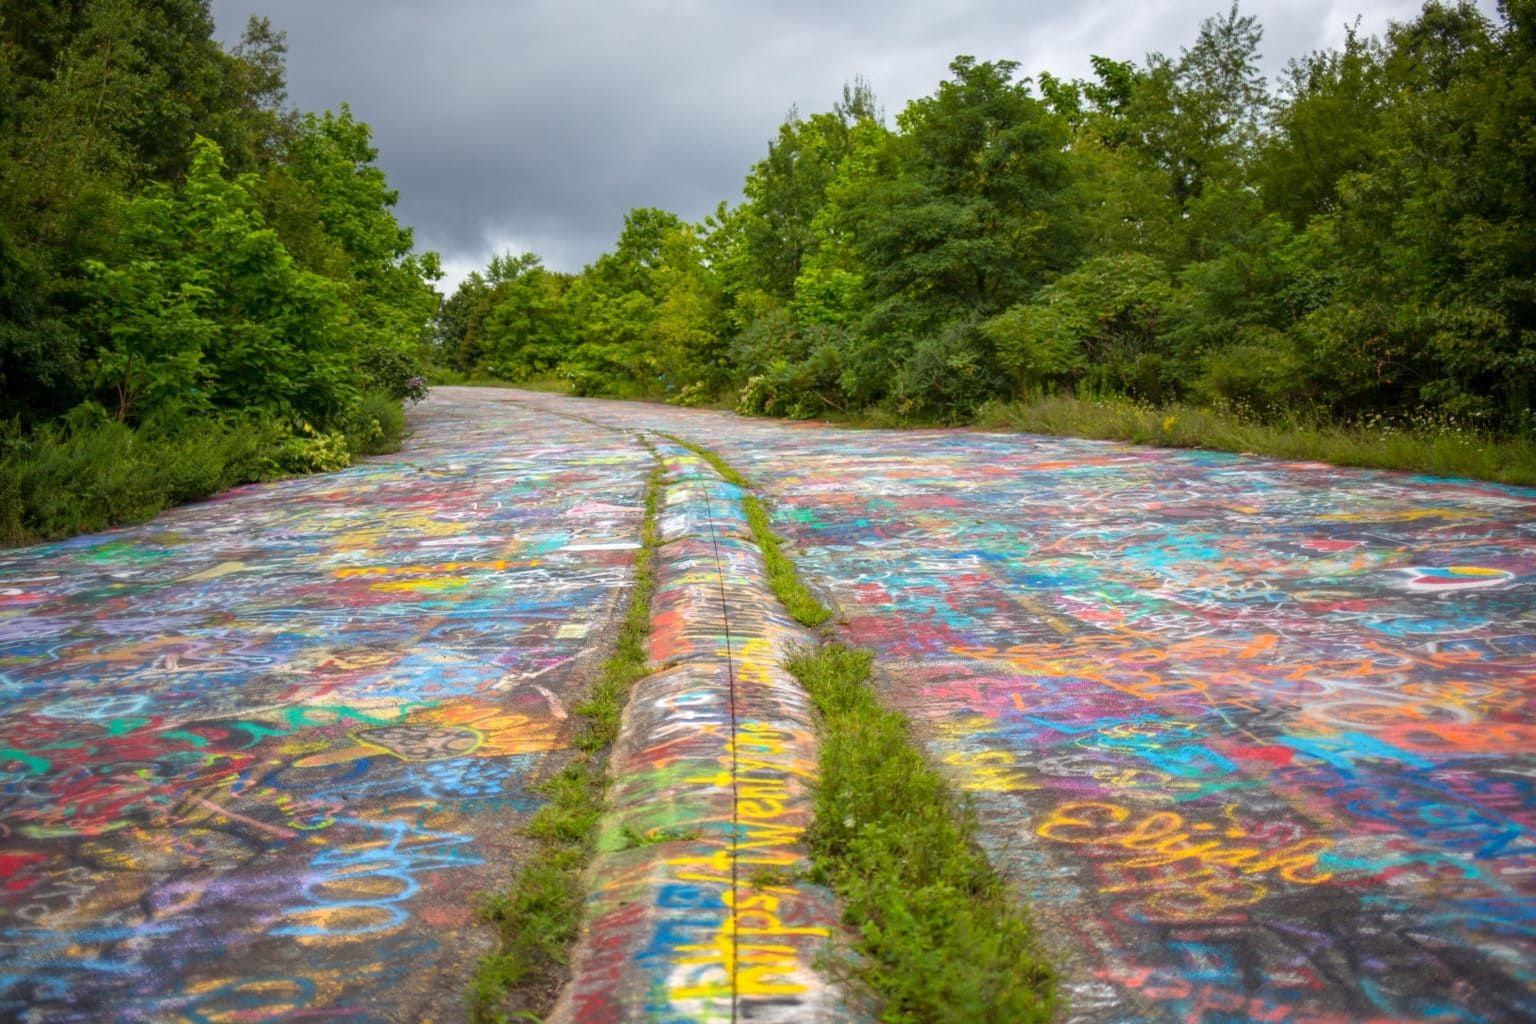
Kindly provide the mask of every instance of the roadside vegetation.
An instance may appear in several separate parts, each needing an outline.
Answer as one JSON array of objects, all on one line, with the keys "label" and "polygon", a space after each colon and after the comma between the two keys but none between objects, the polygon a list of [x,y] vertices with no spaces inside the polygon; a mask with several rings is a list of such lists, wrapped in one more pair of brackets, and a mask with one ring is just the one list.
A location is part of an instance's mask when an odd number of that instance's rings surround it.
[{"label": "roadside vegetation", "polygon": [[1268,421],[1234,411],[1179,403],[1157,406],[1122,397],[1091,399],[1054,394],[1012,403],[992,402],[980,409],[974,421],[980,427],[1054,435],[1125,441],[1171,447],[1200,448],[1360,467],[1466,477],[1536,487],[1536,437],[1497,438],[1447,419],[1391,421],[1370,417],[1349,425],[1298,415]]},{"label": "roadside vegetation", "polygon": [[[904,716],[884,706],[871,683],[872,653],[828,640],[793,656],[785,666],[808,691],[820,715],[820,756],[814,823],[806,836],[813,855],[813,879],[832,888],[843,902],[844,920],[858,935],[855,957],[834,959],[830,967],[879,1003],[881,1020],[909,1024],[950,1021],[1007,1024],[1050,1021],[1056,1004],[1055,975],[1037,941],[1026,912],[980,850],[975,812],[927,762]],[[743,489],[756,512],[752,530],[769,564],[772,591],[799,622],[813,627],[829,621],[833,614],[804,584],[769,525],[766,509],[752,493],[749,481],[711,450],[671,438],[706,459],[728,481]]]},{"label": "roadside vegetation", "polygon": [[338,468],[353,458],[399,445],[402,401],[424,394],[429,321],[438,304],[436,254],[414,252],[411,234],[393,218],[396,197],[376,164],[370,129],[347,110],[303,114],[285,104],[284,36],[263,19],[251,18],[240,43],[228,50],[216,42],[207,0],[102,0],[92,3],[8,5],[0,25],[0,543],[13,544],[148,518],[169,503],[200,497],[239,482]]},{"label": "roadside vegetation", "polygon": [[663,436],[703,458],[728,482],[741,489],[743,506],[752,535],[763,557],[771,590],[795,620],[808,627],[820,626],[831,618],[831,611],[821,603],[800,579],[792,561],[783,553],[781,540],[772,530],[766,508],[753,492],[750,482],[714,452],[672,435]]},{"label": "roadside vegetation", "polygon": [[1529,450],[1536,441],[1536,181],[1528,128],[1536,116],[1536,0],[1503,0],[1494,22],[1469,3],[1432,2],[1376,39],[1351,30],[1341,46],[1296,57],[1276,84],[1258,72],[1262,27],[1235,6],[1202,22],[1180,54],[1092,56],[1089,79],[1022,74],[1016,62],[957,57],[936,89],[888,119],[860,80],[824,113],[790,115],[745,179],[742,199],[693,225],[662,209],[632,209],[612,249],[575,275],[550,270],[533,254],[499,256],[446,300],[435,324],[435,364],[510,381],[557,378],[577,393],[733,406],[748,414],[873,420],[890,425],[975,423],[1222,448],[1529,482]]},{"label": "roadside vegetation", "polygon": [[607,788],[607,762],[631,685],[648,672],[647,641],[650,631],[650,605],[655,585],[653,563],[658,545],[657,522],[663,472],[658,463],[647,483],[641,548],[637,554],[632,598],[621,624],[613,654],[604,663],[586,699],[573,709],[580,723],[571,762],[539,787],[546,802],[530,821],[526,832],[535,845],[507,890],[485,896],[477,907],[481,918],[498,929],[499,949],[479,961],[469,987],[472,1019],[480,1024],[527,1018],[550,1009],[579,930],[583,905],[582,873],[592,859]]}]

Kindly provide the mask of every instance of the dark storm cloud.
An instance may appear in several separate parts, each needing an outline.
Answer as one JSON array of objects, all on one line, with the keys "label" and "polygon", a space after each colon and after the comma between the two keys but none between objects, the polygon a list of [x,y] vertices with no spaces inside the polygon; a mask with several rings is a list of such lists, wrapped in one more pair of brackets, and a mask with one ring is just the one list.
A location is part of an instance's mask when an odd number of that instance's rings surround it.
[{"label": "dark storm cloud", "polygon": [[[290,102],[304,110],[333,109],[343,101],[374,128],[381,164],[400,193],[399,217],[415,228],[419,244],[442,251],[453,281],[498,250],[532,248],[556,268],[576,270],[611,245],[629,207],[659,206],[697,220],[723,199],[736,201],[745,172],[761,155],[792,104],[807,113],[831,108],[845,82],[862,73],[891,116],[913,98],[933,91],[955,54],[1019,61],[1023,73],[1087,74],[1089,53],[1139,61],[1151,50],[1175,54],[1194,39],[1200,20],[1223,7],[1221,0],[1093,3],[1029,0],[803,2],[741,3],[680,0],[592,4],[529,0],[212,0],[221,38],[232,42],[251,13],[266,15],[287,36]],[[1343,39],[1343,25],[1360,13],[1367,33],[1417,12],[1410,0],[1267,0],[1243,5],[1263,22],[1266,71],[1277,73],[1288,58]]]}]

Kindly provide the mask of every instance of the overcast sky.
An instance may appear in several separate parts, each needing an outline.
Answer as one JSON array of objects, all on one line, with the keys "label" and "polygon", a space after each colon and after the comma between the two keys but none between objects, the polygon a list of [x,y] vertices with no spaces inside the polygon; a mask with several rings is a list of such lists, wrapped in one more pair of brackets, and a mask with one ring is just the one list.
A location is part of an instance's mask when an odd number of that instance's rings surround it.
[{"label": "overcast sky", "polygon": [[[418,247],[438,250],[444,259],[447,289],[498,252],[533,250],[552,268],[577,271],[613,244],[628,208],[654,205],[698,221],[721,200],[737,201],[746,171],[761,157],[792,104],[805,114],[830,109],[845,82],[863,74],[891,117],[912,98],[933,93],[956,54],[1019,61],[1022,72],[1086,78],[1090,53],[1140,61],[1149,50],[1175,55],[1194,40],[1202,18],[1225,10],[1224,0],[771,0],[636,0],[632,2],[547,0],[212,0],[220,38],[232,43],[251,14],[263,15],[287,35],[289,102],[303,111],[334,109],[344,100],[373,128],[380,164],[401,196],[396,215],[414,229]],[[1359,16],[1368,35],[1417,14],[1417,0],[1245,0],[1242,9],[1261,20],[1265,70],[1273,77],[1291,57],[1342,42],[1345,25]],[[1491,17],[1496,0],[1478,0]]]}]

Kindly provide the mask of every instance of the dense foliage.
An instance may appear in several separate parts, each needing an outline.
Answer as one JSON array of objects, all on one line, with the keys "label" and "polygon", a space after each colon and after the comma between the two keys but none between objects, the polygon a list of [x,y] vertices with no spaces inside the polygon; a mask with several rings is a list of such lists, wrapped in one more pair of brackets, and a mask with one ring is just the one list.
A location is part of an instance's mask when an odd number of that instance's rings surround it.
[{"label": "dense foliage", "polygon": [[413,255],[411,236],[390,213],[396,198],[375,163],[369,128],[347,111],[302,115],[285,107],[284,40],[264,19],[251,19],[240,44],[228,50],[215,41],[207,0],[36,0],[7,6],[0,18],[0,540],[54,534],[149,515],[164,503],[273,473],[333,468],[399,434],[399,403],[422,372],[436,304],[436,255]]},{"label": "dense foliage", "polygon": [[866,86],[857,82],[828,113],[790,116],[746,178],[743,202],[692,226],[661,210],[632,210],[614,250],[574,277],[545,270],[534,255],[500,259],[468,280],[437,321],[436,356],[443,366],[515,380],[565,373],[581,392],[697,400],[733,397],[745,411],[805,416],[878,407],[912,419],[964,421],[987,401],[1061,392],[1209,405],[1258,418],[1302,412],[1321,420],[1453,421],[1504,434],[1531,437],[1536,350],[1536,0],[1503,0],[1497,25],[1470,4],[1432,3],[1378,40],[1351,33],[1342,48],[1293,59],[1273,94],[1258,69],[1261,26],[1236,8],[1208,19],[1180,55],[1148,54],[1140,64],[1095,56],[1091,81],[1020,77],[1016,63],[957,57],[948,79],[886,123]]}]

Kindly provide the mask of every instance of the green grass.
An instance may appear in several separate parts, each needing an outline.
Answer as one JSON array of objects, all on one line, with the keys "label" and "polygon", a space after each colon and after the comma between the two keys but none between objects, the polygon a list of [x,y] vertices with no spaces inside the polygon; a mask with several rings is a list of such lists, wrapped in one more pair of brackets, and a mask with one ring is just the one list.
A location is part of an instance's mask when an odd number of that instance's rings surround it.
[{"label": "green grass", "polygon": [[989,428],[1190,448],[1202,448],[1359,467],[1467,477],[1519,485],[1536,485],[1536,441],[1496,438],[1449,423],[1397,424],[1382,422],[1366,426],[1341,426],[1296,417],[1270,424],[1232,413],[1184,404],[1155,408],[1121,398],[1093,400],[1057,394],[1014,403],[993,403],[977,414],[976,425]]},{"label": "green grass", "polygon": [[[858,931],[857,959],[837,962],[840,974],[882,1004],[880,1020],[894,1024],[1008,1024],[1049,1021],[1055,1007],[1055,974],[1038,945],[1026,912],[978,848],[975,813],[927,763],[902,714],[884,707],[870,683],[872,652],[829,643],[799,652],[786,666],[808,691],[822,718],[820,765],[813,824],[807,835],[814,862],[813,879],[831,887],[843,901],[845,921]],[[761,502],[747,493],[747,514],[767,563],[774,592],[798,620],[814,626],[832,616],[800,581],[793,563],[780,552]],[[672,436],[673,441],[706,459],[728,481],[746,490],[751,484],[715,453]],[[783,884],[783,876],[762,873],[751,880],[756,886]]]},{"label": "green grass", "polygon": [[[538,788],[547,801],[530,821],[526,831],[536,845],[508,890],[484,897],[477,908],[481,917],[499,930],[499,950],[479,960],[470,984],[471,1014],[476,1024],[507,1021],[510,1001],[532,1002],[553,990],[579,932],[583,901],[581,875],[593,856],[597,827],[605,806],[607,752],[616,738],[623,709],[631,685],[648,671],[646,641],[650,631],[650,605],[655,585],[653,563],[658,543],[656,527],[663,470],[657,465],[648,479],[641,547],[635,562],[635,580],[630,603],[620,626],[614,652],[603,665],[589,695],[573,709],[581,721],[572,762]],[[528,1016],[527,1008],[518,1010],[520,1020]]]},{"label": "green grass", "polygon": [[473,373],[466,373],[455,368],[433,367],[428,372],[428,382],[434,386],[465,386],[528,390],[569,395],[573,389],[572,379],[566,374],[551,372],[515,380],[511,380],[495,376],[482,369],[478,369]]},{"label": "green grass", "polygon": [[99,421],[45,426],[26,436],[0,423],[0,545],[18,545],[145,521],[171,505],[204,497],[235,485],[281,475],[272,455],[285,443],[283,433],[270,423],[211,421],[173,431],[134,428],[104,418]]},{"label": "green grass", "polygon": [[832,611],[819,602],[799,578],[792,562],[781,550],[781,541],[771,530],[766,509],[755,496],[748,494],[743,497],[743,504],[751,530],[764,558],[770,588],[794,619],[807,627],[817,627],[832,618]]},{"label": "green grass", "polygon": [[[571,394],[573,390],[573,382],[570,375],[551,372],[525,378],[503,385],[528,390],[560,394]],[[479,385],[480,380],[471,382]]]},{"label": "green grass", "polygon": [[795,620],[809,627],[818,627],[832,618],[832,611],[822,604],[800,579],[791,560],[782,552],[782,540],[772,531],[766,506],[752,493],[751,483],[715,453],[673,435],[663,435],[673,442],[703,458],[728,482],[744,491],[742,502],[750,530],[763,556],[771,590]]},{"label": "green grass", "polygon": [[110,419],[99,407],[83,406],[63,420],[24,433],[17,423],[0,422],[0,546],[27,544],[146,521],[170,506],[214,495],[235,485],[345,467],[354,457],[397,451],[406,426],[401,400],[379,392],[368,392],[336,431],[301,433],[272,417],[206,417],[157,421],[135,427]]},{"label": "green grass", "polygon": [[908,1024],[923,1022],[1044,1022],[1051,1019],[1055,1003],[1055,974],[1039,947],[1026,912],[978,849],[975,813],[928,764],[913,739],[904,715],[884,707],[869,683],[872,653],[830,643],[792,658],[786,666],[805,687],[822,716],[823,730],[814,824],[806,836],[814,854],[815,879],[829,885],[843,901],[845,920],[859,930],[858,959],[841,965],[851,979],[865,986],[882,1004],[881,1021]]}]

